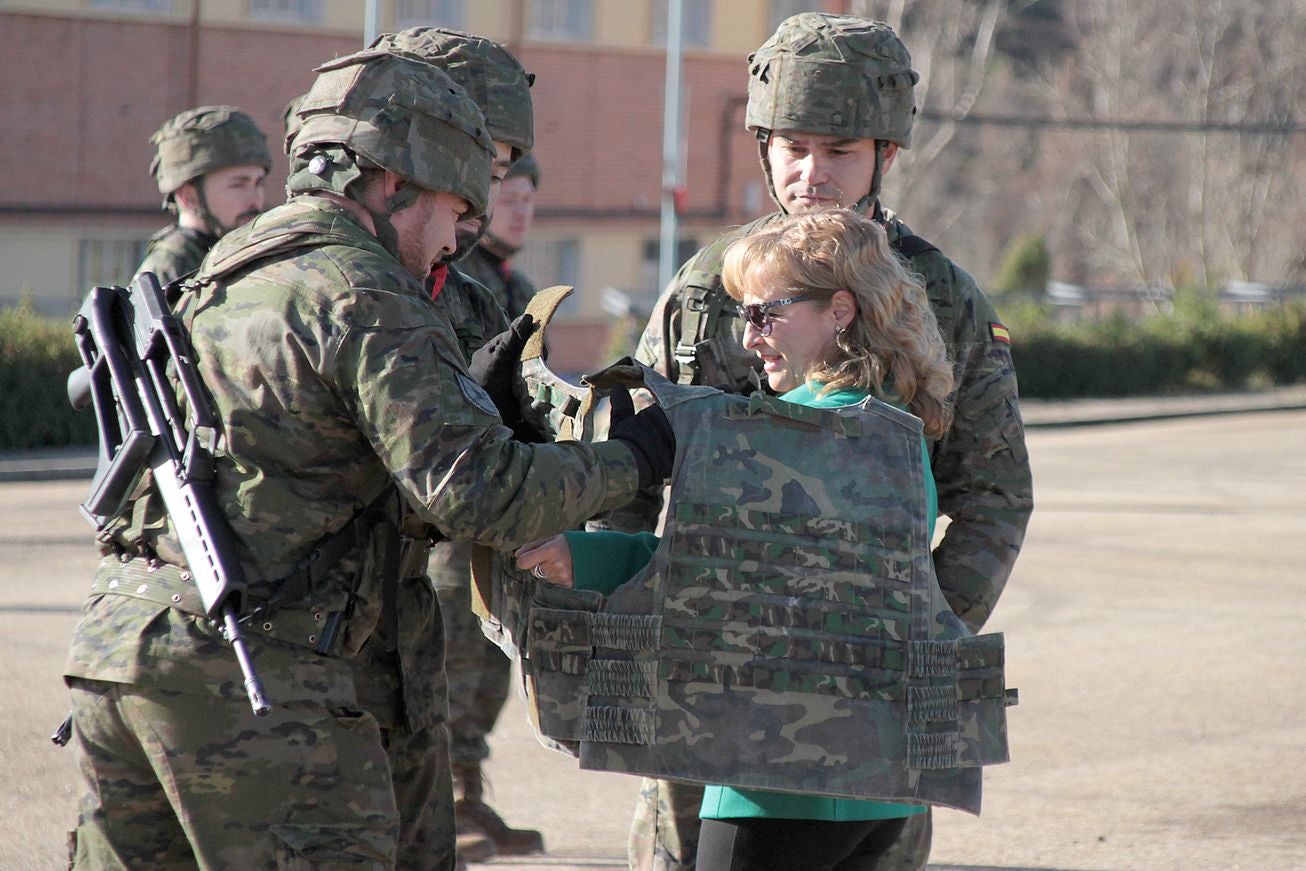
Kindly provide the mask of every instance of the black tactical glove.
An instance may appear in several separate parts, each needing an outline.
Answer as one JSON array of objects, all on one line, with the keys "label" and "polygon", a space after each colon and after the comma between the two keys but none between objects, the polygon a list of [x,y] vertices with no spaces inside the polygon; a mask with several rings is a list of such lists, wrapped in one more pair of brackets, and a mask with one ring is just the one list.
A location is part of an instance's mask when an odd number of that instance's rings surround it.
[{"label": "black tactical glove", "polygon": [[484,346],[473,353],[469,368],[470,376],[484,387],[494,403],[505,425],[516,430],[524,424],[517,384],[520,380],[520,357],[526,343],[536,328],[531,314],[523,314],[511,322],[508,329],[489,340]]},{"label": "black tactical glove", "polygon": [[645,488],[660,484],[671,476],[675,455],[675,435],[661,406],[653,405],[635,414],[633,402],[626,388],[615,388],[609,397],[611,403],[609,439],[623,440],[632,450],[638,467],[640,488]]}]

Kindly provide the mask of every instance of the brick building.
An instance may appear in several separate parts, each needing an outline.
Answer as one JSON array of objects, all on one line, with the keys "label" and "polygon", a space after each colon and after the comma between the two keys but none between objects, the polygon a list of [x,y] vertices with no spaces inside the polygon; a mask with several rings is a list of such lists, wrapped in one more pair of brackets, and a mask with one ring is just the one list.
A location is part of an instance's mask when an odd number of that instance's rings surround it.
[{"label": "brick building", "polygon": [[[61,316],[72,311],[90,285],[128,279],[140,257],[145,238],[168,220],[147,170],[152,151],[147,138],[165,119],[194,104],[233,104],[252,114],[276,144],[280,139],[282,108],[311,82],[315,64],[363,46],[364,0],[0,0],[0,45],[4,84],[0,91],[0,149],[11,167],[0,193],[0,306],[29,295],[41,311]],[[605,288],[617,288],[646,310],[656,294],[659,229],[666,0],[377,0],[380,30],[439,23],[484,34],[507,44],[537,78],[534,93],[542,182],[535,232],[516,263],[540,284],[574,283],[579,295],[565,313],[576,327],[606,325],[600,301]],[[680,225],[682,252],[770,208],[756,164],[756,146],[742,125],[747,54],[762,42],[780,19],[802,8],[840,9],[847,3],[782,0],[685,0],[682,167],[686,194]],[[269,178],[269,205],[281,201],[286,167],[281,163]]]}]

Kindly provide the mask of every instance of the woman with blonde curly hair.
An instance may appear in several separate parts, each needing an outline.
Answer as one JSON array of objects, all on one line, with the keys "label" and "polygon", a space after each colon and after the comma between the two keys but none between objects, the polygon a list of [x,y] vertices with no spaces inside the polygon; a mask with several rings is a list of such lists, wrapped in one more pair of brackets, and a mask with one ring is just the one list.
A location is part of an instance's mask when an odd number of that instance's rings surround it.
[{"label": "woman with blonde curly hair", "polygon": [[[836,210],[790,215],[732,243],[725,253],[722,282],[747,322],[742,343],[760,357],[769,387],[787,401],[822,408],[859,405],[871,396],[909,410],[923,421],[925,436],[937,438],[949,428],[952,370],[923,286],[892,251],[880,226],[850,210]],[[760,871],[764,869],[874,869],[911,815],[925,811],[923,806],[708,785],[701,806],[702,825],[696,865],[699,871]],[[609,593],[644,567],[660,543],[651,533],[568,533],[517,550],[517,565],[552,583]],[[938,499],[925,450],[923,476],[931,537]],[[904,494],[903,499],[919,499],[919,494]]]},{"label": "woman with blonde curly hair", "polygon": [[722,277],[726,292],[741,304],[741,313],[748,321],[743,344],[760,355],[769,386],[779,394],[807,384],[818,385],[815,396],[860,392],[906,408],[924,421],[926,434],[936,439],[946,431],[951,416],[947,400],[953,385],[952,369],[924,289],[893,252],[881,227],[858,213],[843,209],[791,215],[731,244],[725,255]]}]

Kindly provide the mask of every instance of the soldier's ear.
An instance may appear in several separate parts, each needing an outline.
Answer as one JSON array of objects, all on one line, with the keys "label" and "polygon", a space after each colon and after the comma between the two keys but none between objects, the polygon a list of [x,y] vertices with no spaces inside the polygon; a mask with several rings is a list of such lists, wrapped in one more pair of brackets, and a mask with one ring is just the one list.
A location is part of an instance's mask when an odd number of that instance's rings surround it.
[{"label": "soldier's ear", "polygon": [[898,144],[890,141],[883,150],[882,155],[882,173],[887,173],[894,161],[899,150]]},{"label": "soldier's ear", "polygon": [[196,210],[199,206],[199,198],[198,191],[193,181],[184,184],[175,191],[173,195],[174,199],[179,206],[191,210]]}]

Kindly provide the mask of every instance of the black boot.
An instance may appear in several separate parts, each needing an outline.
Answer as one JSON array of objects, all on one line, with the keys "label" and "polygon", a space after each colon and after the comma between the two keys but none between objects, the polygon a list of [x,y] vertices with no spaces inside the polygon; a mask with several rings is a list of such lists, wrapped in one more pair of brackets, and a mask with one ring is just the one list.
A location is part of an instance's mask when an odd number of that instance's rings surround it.
[{"label": "black boot", "polygon": [[[543,852],[544,847],[541,833],[536,830],[511,828],[502,819],[483,799],[483,772],[478,764],[468,765],[454,764],[453,769],[456,823],[460,843],[465,835],[479,834],[489,839],[496,849],[498,855],[522,855]],[[479,861],[468,855],[470,861]]]}]

